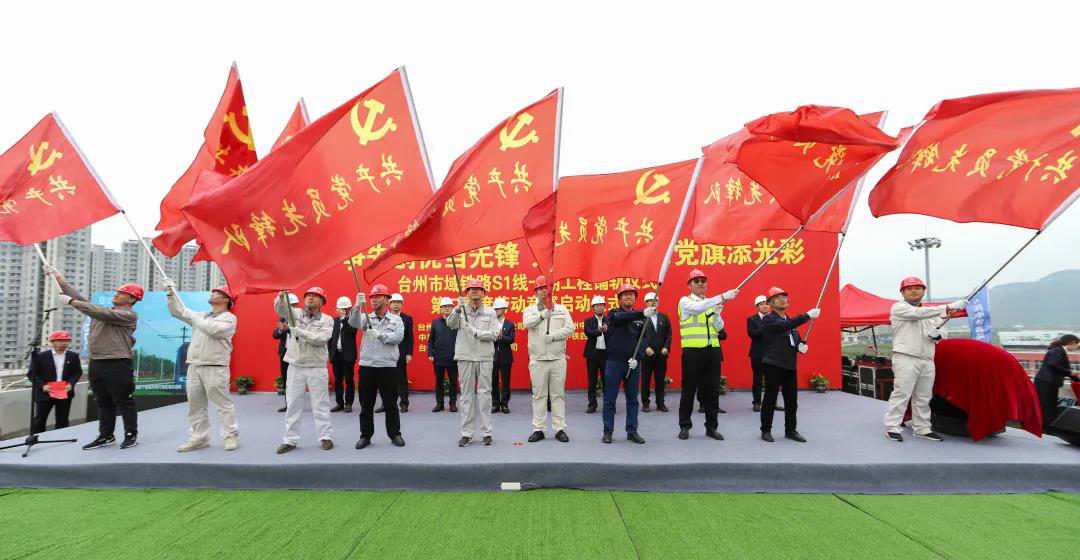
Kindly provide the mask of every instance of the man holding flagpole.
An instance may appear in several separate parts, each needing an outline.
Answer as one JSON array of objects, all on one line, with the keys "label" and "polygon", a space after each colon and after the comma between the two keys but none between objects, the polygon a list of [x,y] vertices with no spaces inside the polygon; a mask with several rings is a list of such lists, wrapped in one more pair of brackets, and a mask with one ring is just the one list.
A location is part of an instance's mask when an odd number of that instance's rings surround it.
[{"label": "man holding flagpole", "polygon": [[491,374],[494,355],[494,341],[501,332],[502,323],[493,310],[483,305],[482,301],[485,291],[484,284],[479,280],[473,279],[466,286],[467,299],[459,296],[458,305],[446,320],[447,326],[458,331],[455,344],[455,359],[457,363],[461,388],[459,399],[461,419],[461,437],[458,444],[461,448],[468,446],[478,430],[485,446],[492,445],[491,402]]},{"label": "man holding flagpole", "polygon": [[618,307],[608,312],[609,329],[606,335],[608,353],[604,373],[603,406],[602,418],[603,422],[602,443],[612,443],[616,403],[620,386],[624,384],[626,401],[626,421],[625,426],[628,440],[638,444],[644,444],[646,440],[637,433],[638,423],[640,377],[639,360],[644,356],[644,346],[639,344],[644,321],[655,315],[656,309],[648,306],[643,312],[632,309],[637,297],[637,289],[628,283],[621,286],[617,294]]},{"label": "man holding flagpole", "polygon": [[333,334],[333,318],[321,312],[321,308],[326,302],[325,292],[319,287],[311,287],[304,294],[304,308],[300,311],[289,306],[286,292],[280,292],[274,302],[274,308],[278,315],[290,319],[285,327],[288,337],[285,361],[289,363],[289,373],[286,388],[286,404],[285,433],[276,453],[281,454],[294,450],[299,442],[304,393],[308,391],[319,442],[323,450],[333,449],[331,417],[328,396],[328,376],[326,367],[329,357],[328,342]]},{"label": "man holding flagpole", "polygon": [[679,439],[688,440],[692,422],[695,394],[699,394],[705,410],[705,425],[707,437],[720,441],[725,438],[718,431],[718,414],[719,382],[723,357],[720,342],[727,338],[722,316],[723,302],[735,298],[739,291],[734,289],[706,299],[707,278],[703,271],[695,269],[690,272],[687,283],[691,293],[679,299],[680,342],[682,346],[682,390],[679,409]]},{"label": "man holding flagpole", "polygon": [[529,366],[532,390],[533,433],[527,439],[532,444],[545,438],[545,426],[550,402],[552,422],[556,440],[564,443],[570,441],[566,433],[565,404],[566,358],[566,341],[574,332],[574,322],[565,306],[553,303],[549,298],[549,287],[545,276],[538,276],[535,282],[536,303],[527,307],[524,312],[523,323],[528,332]]}]

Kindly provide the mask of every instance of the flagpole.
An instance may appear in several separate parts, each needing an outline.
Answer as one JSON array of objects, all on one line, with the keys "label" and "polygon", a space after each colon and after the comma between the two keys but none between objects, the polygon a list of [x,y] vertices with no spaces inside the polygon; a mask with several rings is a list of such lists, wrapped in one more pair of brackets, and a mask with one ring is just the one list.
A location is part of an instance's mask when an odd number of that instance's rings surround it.
[{"label": "flagpole", "polygon": [[[554,139],[553,172],[553,192],[557,191],[558,187],[562,121],[563,100],[564,88],[558,88],[556,114],[556,125]],[[549,286],[547,292],[549,307],[554,307],[551,304],[553,296],[554,280],[554,259],[552,259],[552,269],[547,272]],[[549,314],[546,325],[545,334],[550,334],[551,315]]]},{"label": "flagpole", "polygon": [[740,289],[755,275],[771,260],[799,234],[805,229],[805,225],[800,225],[800,227],[790,236],[766,258],[741,282],[735,287],[736,291]]},{"label": "flagpole", "polygon": [[[846,232],[840,232],[840,236],[834,256],[831,262],[816,303],[815,308],[820,308],[833,271],[837,263],[841,248],[846,237]],[[806,335],[803,339],[804,343],[808,341],[813,327],[816,320],[812,319],[807,329]]]},{"label": "flagpole", "polygon": [[[693,201],[700,172],[705,157],[701,155],[698,159],[693,172],[688,190],[683,202],[680,214],[675,226],[674,232],[670,241],[659,273],[656,292],[658,301],[665,276],[668,270],[673,252],[679,236],[684,225],[686,216],[691,202]],[[636,356],[643,340],[645,329],[643,325],[631,359]],[[628,369],[627,378],[631,371]]]},{"label": "flagpole", "polygon": [[[358,295],[362,292],[361,286],[356,269],[355,264],[350,258],[350,266],[356,287]],[[367,328],[370,328],[370,318],[367,309],[367,303],[366,298],[362,306],[366,320],[367,324]]]},{"label": "flagpole", "polygon": [[[32,243],[33,246],[43,265],[46,266],[52,266],[47,260],[38,243]],[[63,291],[55,277],[52,277],[55,286],[58,292],[62,294]]]},{"label": "flagpole", "polygon": [[[1025,249],[1045,230],[1037,230],[1031,238],[1030,238],[992,274],[973,291],[968,295],[966,299],[971,299],[980,291],[984,288],[1000,273]],[[944,326],[947,322],[953,318],[959,310],[952,310],[946,317],[942,323],[938,327],[939,329]]]},{"label": "flagpole", "polygon": [[170,279],[154,255],[152,251],[144,239],[139,234],[126,212],[125,210],[121,209],[120,213],[128,224],[130,228],[140,243],[144,248],[154,266],[166,281]]}]

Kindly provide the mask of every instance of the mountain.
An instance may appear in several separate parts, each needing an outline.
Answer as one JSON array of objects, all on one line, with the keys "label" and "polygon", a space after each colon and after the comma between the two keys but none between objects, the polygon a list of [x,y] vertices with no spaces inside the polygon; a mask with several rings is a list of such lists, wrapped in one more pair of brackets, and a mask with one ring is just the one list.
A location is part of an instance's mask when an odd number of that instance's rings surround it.
[{"label": "mountain", "polygon": [[1080,290],[1080,270],[1063,270],[1051,274],[1033,282],[1023,282],[1004,284],[992,287],[989,293],[991,319],[996,330],[1012,330],[1014,325],[1023,325],[1025,329],[1054,328],[1069,328],[1080,330],[1080,298],[1076,297]]}]

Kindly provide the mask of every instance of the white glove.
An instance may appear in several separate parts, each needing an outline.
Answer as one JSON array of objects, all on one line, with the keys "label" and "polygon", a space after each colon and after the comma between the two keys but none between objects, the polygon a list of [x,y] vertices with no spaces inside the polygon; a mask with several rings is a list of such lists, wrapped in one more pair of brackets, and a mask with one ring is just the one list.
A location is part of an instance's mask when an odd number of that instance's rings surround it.
[{"label": "white glove", "polygon": [[466,300],[464,296],[459,296],[458,300],[458,304],[459,308],[463,308],[466,304]]},{"label": "white glove", "polygon": [[632,358],[628,360],[629,369],[631,370],[635,369],[638,365],[638,363],[636,359]]},{"label": "white glove", "polygon": [[811,319],[816,319],[820,316],[821,312],[820,308],[813,308],[808,311],[807,314]]},{"label": "white glove", "polygon": [[174,294],[176,293],[176,286],[175,282],[171,279],[165,278],[162,283],[167,292]]},{"label": "white glove", "polygon": [[807,353],[808,349],[808,345],[804,343],[800,343],[797,348],[798,352],[803,354]]},{"label": "white glove", "polygon": [[69,305],[73,298],[65,294],[58,294],[57,298],[61,305]]},{"label": "white glove", "polygon": [[43,265],[43,270],[46,275],[50,276],[54,276],[57,272],[52,266],[45,264],[47,265]]},{"label": "white glove", "polygon": [[551,314],[551,310],[546,308],[540,312],[540,314],[541,318],[545,320],[550,318]]},{"label": "white glove", "polygon": [[655,316],[656,314],[656,308],[647,306],[643,311],[644,316],[647,318],[651,318]]},{"label": "white glove", "polygon": [[356,295],[356,306],[363,308],[366,302],[366,295],[362,292],[358,292]]},{"label": "white glove", "polygon": [[969,305],[969,301],[966,299],[961,299],[948,304],[946,307],[950,310],[964,310]]},{"label": "white glove", "polygon": [[723,293],[722,296],[723,300],[732,300],[736,298],[739,292],[739,289],[732,289]]}]

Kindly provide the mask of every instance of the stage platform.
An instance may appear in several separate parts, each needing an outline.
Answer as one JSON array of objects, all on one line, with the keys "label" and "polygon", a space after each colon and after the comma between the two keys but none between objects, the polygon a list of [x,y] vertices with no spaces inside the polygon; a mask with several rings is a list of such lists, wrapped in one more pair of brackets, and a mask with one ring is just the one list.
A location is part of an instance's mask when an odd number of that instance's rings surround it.
[{"label": "stage platform", "polygon": [[690,440],[676,439],[679,392],[668,395],[669,413],[640,413],[640,433],[648,442],[642,446],[626,440],[623,428],[625,404],[619,400],[614,443],[603,445],[601,413],[585,414],[585,393],[568,394],[568,443],[559,443],[551,436],[537,443],[525,443],[532,430],[528,393],[513,394],[510,415],[494,414],[494,445],[459,448],[459,416],[448,412],[430,413],[434,398],[427,392],[412,395],[410,412],[402,416],[404,448],[393,447],[384,434],[381,415],[376,415],[376,434],[371,447],[358,452],[353,446],[360,434],[357,414],[333,414],[335,449],[326,452],[316,445],[310,412],[305,413],[300,448],[283,456],[274,454],[283,430],[282,397],[268,394],[235,395],[241,432],[239,450],[223,451],[216,417],[211,411],[212,448],[181,454],[174,449],[186,440],[186,404],[174,405],[141,413],[139,446],[124,451],[115,446],[85,452],[79,448],[95,436],[96,422],[50,432],[47,436],[79,438],[78,443],[37,445],[25,459],[19,449],[0,451],[0,487],[109,487],[343,489],[498,490],[501,482],[522,482],[525,488],[550,487],[621,490],[828,493],[1024,493],[1054,490],[1080,493],[1080,449],[1052,437],[1040,439],[1015,428],[978,442],[952,436],[941,444],[907,437],[901,445],[887,441],[880,426],[885,402],[831,390],[828,394],[800,393],[799,430],[810,442],[801,444],[782,438],[782,413],[778,413],[775,444],[759,440],[759,416],[751,410],[749,392],[734,392],[721,397],[720,430],[727,439],[721,443],[704,437],[703,416],[695,413]]}]

